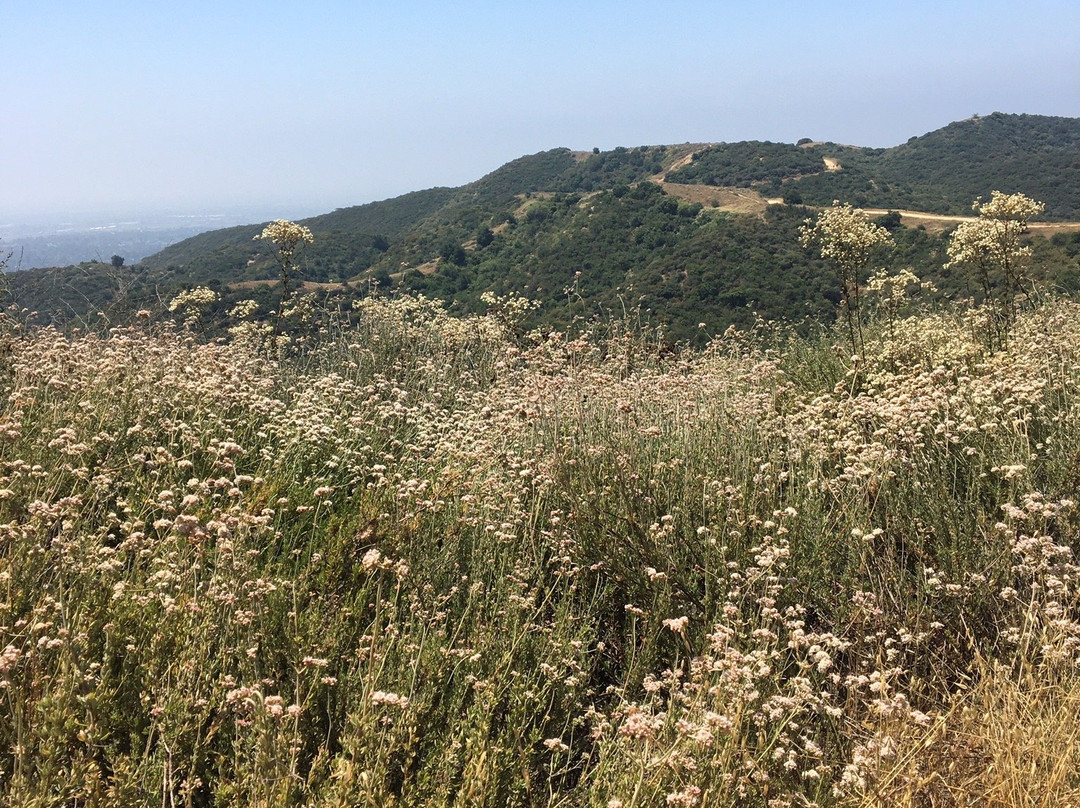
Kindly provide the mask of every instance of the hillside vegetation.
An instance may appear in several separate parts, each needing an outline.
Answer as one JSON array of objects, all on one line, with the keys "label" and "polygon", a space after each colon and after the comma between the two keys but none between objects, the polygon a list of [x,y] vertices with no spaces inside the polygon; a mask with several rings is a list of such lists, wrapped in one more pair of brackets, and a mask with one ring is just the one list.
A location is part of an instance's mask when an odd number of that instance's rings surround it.
[{"label": "hillside vegetation", "polygon": [[1080,596],[1078,487],[1080,483],[1080,305],[1056,300],[1018,315],[1007,350],[988,351],[980,338],[980,310],[911,311],[866,322],[864,357],[849,362],[842,331],[804,338],[763,324],[675,354],[630,322],[603,332],[522,336],[516,320],[529,307],[505,298],[488,314],[457,318],[423,298],[369,299],[297,353],[265,353],[240,336],[228,343],[201,340],[197,318],[184,329],[148,323],[77,336],[5,322],[0,419],[0,802],[11,805],[484,806],[923,806],[1075,804],[1080,797]]},{"label": "hillside vegetation", "polygon": [[[953,124],[891,149],[865,149],[808,142],[800,145],[760,143],[639,147],[583,154],[560,148],[521,158],[464,187],[432,189],[304,220],[316,237],[299,267],[299,278],[324,307],[345,309],[370,294],[421,293],[444,300],[455,313],[482,313],[484,293],[523,295],[540,303],[527,325],[563,329],[578,319],[601,321],[628,314],[667,331],[667,339],[703,345],[699,324],[712,334],[756,319],[831,320],[838,300],[826,266],[809,250],[798,248],[795,232],[805,218],[835,199],[866,207],[971,214],[971,200],[999,189],[1029,194],[1047,205],[1041,220],[1080,219],[1080,122],[1072,119],[996,114]],[[10,278],[14,302],[57,326],[124,323],[144,308],[158,317],[178,291],[205,285],[222,296],[208,326],[223,322],[229,307],[254,297],[268,314],[277,305],[272,287],[277,269],[266,246],[253,239],[261,224],[201,234],[121,271],[98,264],[21,273]],[[950,298],[978,296],[965,280],[942,270],[947,221],[925,231],[892,223],[897,248],[876,261],[910,268]],[[1075,230],[1036,240],[1033,273],[1067,291],[1080,288],[1080,235]],[[766,205],[766,198],[786,198],[790,204]]]},{"label": "hillside vegetation", "polygon": [[1080,123],[1076,119],[996,113],[957,122],[893,148],[871,149],[825,143],[805,142],[798,145],[752,142],[716,145],[695,153],[692,163],[666,175],[673,182],[758,187],[765,193],[824,207],[836,199],[861,207],[916,210],[947,214],[970,214],[972,198],[989,196],[993,189],[1007,188],[1047,202],[1047,220],[1080,220]]}]

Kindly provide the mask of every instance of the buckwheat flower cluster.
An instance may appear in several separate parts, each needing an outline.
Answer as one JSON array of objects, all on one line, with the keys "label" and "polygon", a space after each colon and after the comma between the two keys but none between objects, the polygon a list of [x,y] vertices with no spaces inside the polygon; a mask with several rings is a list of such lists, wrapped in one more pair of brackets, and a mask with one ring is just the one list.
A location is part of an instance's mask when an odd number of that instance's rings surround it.
[{"label": "buckwheat flower cluster", "polygon": [[409,699],[405,697],[393,692],[375,691],[371,697],[372,704],[377,705],[386,705],[405,709],[409,703]]},{"label": "buckwheat flower cluster", "polygon": [[260,234],[252,239],[270,241],[276,246],[280,259],[290,259],[301,244],[305,243],[309,244],[314,242],[314,237],[310,229],[305,226],[284,219],[280,219],[272,222],[266,226]]},{"label": "buckwheat flower cluster", "polygon": [[1019,246],[1019,238],[1026,228],[1029,219],[1044,211],[1045,206],[1021,193],[1007,195],[995,190],[990,201],[983,203],[981,199],[976,199],[972,209],[979,215],[977,219],[963,222],[958,226],[951,239],[947,249],[949,260],[945,268],[966,265],[980,266],[987,263],[1002,266],[1030,254],[1030,248]]},{"label": "buckwheat flower cluster", "polygon": [[215,302],[218,298],[218,294],[209,288],[200,286],[177,295],[169,302],[168,311],[173,312],[179,310],[198,310]]},{"label": "buckwheat flower cluster", "polygon": [[849,204],[844,204],[834,201],[833,206],[821,211],[816,220],[807,219],[800,230],[800,243],[805,247],[817,242],[820,246],[820,253],[823,258],[834,260],[843,270],[846,277],[867,263],[875,246],[892,243],[892,237],[885,228],[868,221],[863,213]]},{"label": "buckwheat flower cluster", "polygon": [[894,244],[888,230],[867,220],[862,212],[849,205],[834,201],[833,206],[821,211],[816,220],[807,219],[800,229],[800,242],[805,248],[817,243],[822,258],[832,260],[838,266],[841,288],[843,313],[847,321],[852,351],[857,354],[861,352],[863,346],[862,323],[859,300],[861,283],[860,274],[866,266],[876,246]]},{"label": "buckwheat flower cluster", "polygon": [[963,222],[956,228],[947,247],[948,261],[944,268],[961,267],[972,273],[982,286],[983,305],[996,308],[986,325],[987,340],[991,349],[1004,344],[1016,318],[1018,302],[1029,290],[1025,267],[1032,248],[1021,244],[1021,236],[1026,230],[1029,219],[1044,211],[1044,205],[1020,193],[1007,195],[995,190],[989,203],[976,198],[972,208],[978,215],[976,219]]}]

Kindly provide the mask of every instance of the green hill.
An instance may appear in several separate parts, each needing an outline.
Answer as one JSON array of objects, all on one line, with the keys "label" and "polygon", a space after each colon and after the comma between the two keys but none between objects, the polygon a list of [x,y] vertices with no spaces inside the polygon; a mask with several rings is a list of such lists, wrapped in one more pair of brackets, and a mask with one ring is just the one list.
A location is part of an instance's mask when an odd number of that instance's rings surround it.
[{"label": "green hill", "polygon": [[[711,331],[752,323],[757,315],[790,320],[832,318],[838,297],[829,267],[798,245],[797,228],[815,207],[839,199],[862,207],[968,214],[973,199],[994,190],[1021,191],[1046,203],[1045,220],[1080,219],[1080,119],[995,114],[954,123],[890,149],[870,149],[807,141],[789,145],[754,141],[711,145],[647,146],[588,153],[561,148],[519,158],[466,186],[420,191],[307,219],[316,241],[303,253],[298,280],[330,306],[346,307],[377,285],[380,292],[424,293],[461,312],[481,311],[484,292],[521,294],[541,302],[528,325],[562,326],[575,317],[596,318],[633,312],[651,324],[666,326],[672,339],[694,339],[701,322]],[[220,293],[219,318],[238,300],[254,297],[266,312],[275,308],[276,265],[255,224],[205,233],[171,246],[134,267],[116,268],[95,264],[20,273],[10,278],[16,303],[39,313],[36,319],[59,324],[105,316],[109,322],[122,321],[140,308],[158,312],[179,290],[206,284]],[[942,272],[944,245],[940,232],[898,228],[896,252],[878,259],[932,278],[945,295],[970,295],[965,279]],[[1071,289],[1080,285],[1077,234],[1065,233],[1038,241],[1034,273]],[[782,197],[790,204],[765,204]]]},{"label": "green hill", "polygon": [[[407,194],[390,200],[341,209],[304,221],[307,225],[322,235],[331,237],[320,241],[353,245],[353,249],[334,257],[339,262],[361,259],[355,271],[362,271],[372,262],[373,256],[366,253],[377,236],[387,239],[398,238],[425,218],[446,206],[454,196],[456,189],[434,188]],[[140,265],[147,270],[162,270],[172,267],[186,267],[191,275],[224,270],[231,279],[236,271],[244,272],[250,259],[258,254],[258,246],[252,242],[262,229],[261,224],[211,231],[177,243],[144,260]]]},{"label": "green hill", "polygon": [[996,113],[957,122],[889,149],[870,149],[827,143],[803,142],[797,145],[753,141],[712,146],[695,154],[692,163],[666,176],[671,182],[756,187],[766,194],[800,200],[806,204],[827,206],[835,198],[863,207],[905,209],[947,214],[968,214],[974,197],[988,197],[993,189],[1019,192],[1046,202],[1046,220],[1080,220],[1080,119]]}]

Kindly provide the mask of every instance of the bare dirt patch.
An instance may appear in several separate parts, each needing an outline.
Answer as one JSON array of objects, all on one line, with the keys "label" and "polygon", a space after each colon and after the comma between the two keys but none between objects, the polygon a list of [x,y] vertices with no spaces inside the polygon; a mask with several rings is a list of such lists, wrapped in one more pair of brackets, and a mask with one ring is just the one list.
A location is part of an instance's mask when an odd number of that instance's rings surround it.
[{"label": "bare dirt patch", "polygon": [[392,279],[399,280],[404,276],[406,272],[414,269],[422,275],[427,276],[435,274],[442,259],[437,258],[420,264],[413,267],[406,263],[402,263],[400,271],[389,274]]},{"label": "bare dirt patch", "polygon": [[[345,284],[338,282],[325,282],[303,281],[293,287],[296,291],[309,292],[324,290],[341,290],[345,289]],[[254,280],[244,281],[228,284],[227,288],[231,290],[239,290],[279,285],[281,280],[275,279],[265,279],[263,280]]]},{"label": "bare dirt patch", "polygon": [[823,157],[823,161],[825,166],[825,170],[829,172],[835,172],[843,170],[841,163],[837,159],[829,157]]},{"label": "bare dirt patch", "polygon": [[658,184],[664,184],[666,175],[679,169],[693,162],[694,156],[697,152],[716,144],[710,143],[686,143],[681,145],[669,146],[665,155],[663,170],[649,179]]},{"label": "bare dirt patch", "polygon": [[762,215],[769,203],[759,192],[744,188],[734,188],[694,184],[685,184],[660,182],[661,187],[668,194],[685,201],[701,204],[706,207],[736,213]]}]

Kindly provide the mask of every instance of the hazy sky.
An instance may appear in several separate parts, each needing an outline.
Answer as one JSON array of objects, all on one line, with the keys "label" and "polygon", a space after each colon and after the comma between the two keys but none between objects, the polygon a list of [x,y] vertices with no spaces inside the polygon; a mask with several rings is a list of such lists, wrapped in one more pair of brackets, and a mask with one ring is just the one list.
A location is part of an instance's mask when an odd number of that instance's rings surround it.
[{"label": "hazy sky", "polygon": [[100,211],[104,216],[155,210],[206,212],[216,208],[255,207],[297,217],[434,186],[466,183],[523,154],[561,146],[579,149],[705,141],[825,139],[867,146],[891,146],[963,118],[995,111],[1080,117],[1080,4],[1075,0],[933,0],[753,2],[609,1],[454,2],[309,0],[305,2],[0,0],[0,222],[34,215]]}]

